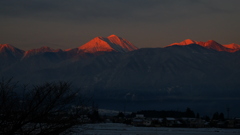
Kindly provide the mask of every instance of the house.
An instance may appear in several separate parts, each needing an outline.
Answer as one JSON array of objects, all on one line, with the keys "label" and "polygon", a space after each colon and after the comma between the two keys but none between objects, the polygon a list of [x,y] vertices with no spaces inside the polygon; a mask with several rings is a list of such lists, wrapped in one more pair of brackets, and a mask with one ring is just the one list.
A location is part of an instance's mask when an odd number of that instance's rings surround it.
[{"label": "house", "polygon": [[[165,120],[165,126],[170,127],[177,127],[182,126],[182,123],[177,119],[169,117],[168,116]],[[162,120],[163,122],[164,124],[164,119]]]},{"label": "house", "polygon": [[144,124],[145,118],[143,114],[136,114],[136,115],[132,120],[132,125],[137,126],[144,126]]},{"label": "house", "polygon": [[140,118],[144,119],[145,118],[143,114],[136,114],[136,117],[134,118]]},{"label": "house", "polygon": [[202,118],[182,118],[181,120],[184,122],[187,127],[196,128],[198,128],[207,127],[208,122],[207,124],[206,121],[201,119]]},{"label": "house", "polygon": [[146,126],[152,126],[152,119],[148,118],[150,119],[146,119],[143,121],[143,125]]}]

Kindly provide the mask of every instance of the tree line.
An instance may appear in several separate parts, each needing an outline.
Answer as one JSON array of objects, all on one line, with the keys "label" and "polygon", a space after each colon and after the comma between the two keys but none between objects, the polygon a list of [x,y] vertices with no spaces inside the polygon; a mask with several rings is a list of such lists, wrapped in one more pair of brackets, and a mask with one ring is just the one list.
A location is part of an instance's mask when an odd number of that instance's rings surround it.
[{"label": "tree line", "polygon": [[40,85],[30,87],[26,85],[18,85],[18,83],[13,82],[12,79],[2,79],[0,82],[0,134],[8,135],[17,134],[23,135],[34,134],[56,134],[65,133],[75,125],[84,123],[83,117],[89,115],[96,110],[86,105],[86,103],[83,98],[81,98],[77,91],[71,89],[71,84],[67,82],[47,83]]},{"label": "tree line", "polygon": [[[179,118],[200,118],[200,117],[199,113],[195,113],[192,109],[188,108],[187,107],[185,111],[175,111],[173,110],[169,111],[161,110],[163,111],[151,110],[145,110],[139,111],[135,113],[130,114],[133,116],[135,116],[137,114],[142,114],[146,117],[151,118],[164,118],[168,117]],[[216,112],[211,116],[203,116],[201,117],[207,121],[214,120],[225,120],[224,114],[222,113]]]}]

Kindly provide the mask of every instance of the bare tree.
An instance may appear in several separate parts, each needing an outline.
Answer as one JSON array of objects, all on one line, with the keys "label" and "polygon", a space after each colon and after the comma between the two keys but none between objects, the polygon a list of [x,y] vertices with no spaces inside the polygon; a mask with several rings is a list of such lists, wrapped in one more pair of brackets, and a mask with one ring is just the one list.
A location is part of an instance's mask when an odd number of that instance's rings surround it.
[{"label": "bare tree", "polygon": [[[69,83],[64,82],[54,83],[46,83],[40,86],[36,86],[31,89],[26,89],[28,88],[23,86],[21,94],[17,94],[17,90],[16,84],[12,83],[11,84],[11,80],[6,81],[2,80],[0,83],[0,134],[12,135],[13,134],[22,134],[26,135],[33,134],[58,134],[62,133],[66,131],[75,125],[81,124],[83,116],[87,115],[90,109],[89,107],[84,106],[83,101],[79,96],[77,92],[72,90]],[[18,96],[22,94],[23,96]]]}]

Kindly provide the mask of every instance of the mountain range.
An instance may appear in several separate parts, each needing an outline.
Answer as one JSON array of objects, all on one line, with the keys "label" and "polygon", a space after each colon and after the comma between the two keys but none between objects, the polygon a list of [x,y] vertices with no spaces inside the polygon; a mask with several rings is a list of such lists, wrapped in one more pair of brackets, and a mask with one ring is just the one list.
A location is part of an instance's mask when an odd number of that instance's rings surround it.
[{"label": "mountain range", "polygon": [[33,49],[26,51],[16,48],[8,44],[0,44],[0,73],[2,77],[7,78],[13,77],[16,80],[26,84],[40,84],[45,82],[60,81],[68,81],[72,83],[74,88],[81,88],[81,92],[86,95],[90,96],[100,104],[100,107],[121,110],[123,107],[128,110],[147,109],[154,109],[159,108],[166,109],[179,108],[182,106],[191,107],[203,112],[210,112],[213,108],[223,110],[228,106],[234,108],[232,111],[239,114],[240,110],[235,107],[240,105],[240,93],[239,89],[240,85],[240,60],[240,45],[234,44],[222,45],[212,40],[206,42],[196,41],[188,39],[178,43],[174,43],[163,48],[138,48],[125,39],[114,35],[106,37],[97,37],[79,47],[65,50],[57,49],[53,49],[45,46],[37,49]]},{"label": "mountain range", "polygon": [[[0,54],[3,59],[5,58],[9,58],[24,59],[37,55],[45,53],[63,53],[70,54],[73,56],[85,53],[97,54],[100,52],[117,52],[124,53],[132,51],[137,50],[139,49],[130,42],[125,39],[122,38],[115,35],[111,35],[107,37],[97,37],[93,39],[85,44],[77,48],[63,50],[61,49],[53,49],[49,47],[45,46],[42,47],[37,49],[33,49],[26,51],[20,49],[13,46],[9,44],[0,44]],[[195,44],[201,46],[205,48],[214,50],[219,51],[232,52],[236,52],[240,50],[240,45],[234,43],[225,45],[222,45],[213,40],[210,40],[206,42],[199,41],[195,41],[190,39],[187,39],[179,43],[174,43],[166,46],[166,47],[175,46],[175,45],[179,46],[183,46]]]},{"label": "mountain range", "polygon": [[213,40],[210,40],[206,42],[199,41],[195,41],[190,39],[187,39],[179,43],[174,43],[168,46],[179,45],[183,45],[181,46],[187,45],[196,44],[206,48],[215,50],[219,51],[234,52],[239,51],[240,49],[240,45],[234,43],[225,45],[222,45]]}]

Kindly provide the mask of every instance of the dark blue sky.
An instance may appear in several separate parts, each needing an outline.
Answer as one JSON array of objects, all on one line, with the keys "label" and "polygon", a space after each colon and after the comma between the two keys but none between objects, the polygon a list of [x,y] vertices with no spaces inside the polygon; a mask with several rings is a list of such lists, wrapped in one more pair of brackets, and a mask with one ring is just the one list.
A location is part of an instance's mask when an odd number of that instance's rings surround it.
[{"label": "dark blue sky", "polygon": [[77,47],[87,42],[97,36],[107,36],[113,34],[120,36],[128,40],[140,48],[145,47],[162,47],[175,42],[179,42],[188,38],[199,41],[206,41],[212,39],[217,41],[222,44],[236,43],[240,44],[239,32],[240,30],[240,0],[0,0],[0,44],[9,43],[21,49],[26,50],[43,46],[48,46],[56,49],[59,48],[64,49]]}]

